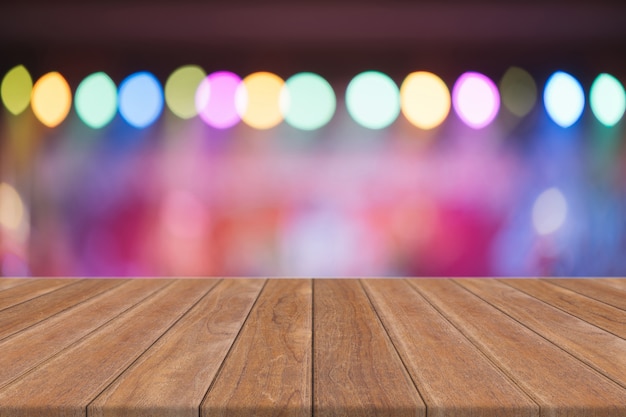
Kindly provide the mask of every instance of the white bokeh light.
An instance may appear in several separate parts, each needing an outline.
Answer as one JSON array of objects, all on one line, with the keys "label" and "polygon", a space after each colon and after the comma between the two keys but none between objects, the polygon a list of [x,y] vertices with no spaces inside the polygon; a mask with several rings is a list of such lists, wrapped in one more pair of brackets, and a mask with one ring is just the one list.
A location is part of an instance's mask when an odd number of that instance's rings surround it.
[{"label": "white bokeh light", "polygon": [[544,92],[544,104],[547,112],[551,119],[561,127],[566,128],[572,125],[579,120],[583,112],[585,104],[585,98],[584,91],[578,80],[571,75],[561,71],[557,71],[547,80]]},{"label": "white bokeh light", "polygon": [[532,212],[532,217],[533,225],[538,234],[543,235],[547,235],[552,233],[559,229],[564,223],[567,217],[568,207],[566,199],[559,189],[553,187],[546,190],[539,195],[535,201]]}]

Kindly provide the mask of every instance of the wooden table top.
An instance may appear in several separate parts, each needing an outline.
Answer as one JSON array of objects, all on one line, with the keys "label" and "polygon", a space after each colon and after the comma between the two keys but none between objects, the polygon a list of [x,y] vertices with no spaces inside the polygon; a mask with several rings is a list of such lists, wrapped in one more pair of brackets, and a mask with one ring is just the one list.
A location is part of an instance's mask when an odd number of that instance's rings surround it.
[{"label": "wooden table top", "polygon": [[529,416],[626,417],[626,279],[598,279],[314,279],[140,279],[0,279],[0,417],[104,416],[136,417],[270,417],[524,417]]}]

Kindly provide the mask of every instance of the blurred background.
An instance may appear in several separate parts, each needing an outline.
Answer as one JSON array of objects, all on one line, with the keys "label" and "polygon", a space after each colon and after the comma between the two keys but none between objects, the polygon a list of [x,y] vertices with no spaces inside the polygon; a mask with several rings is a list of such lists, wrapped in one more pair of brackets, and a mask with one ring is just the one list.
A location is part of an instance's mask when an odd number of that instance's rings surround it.
[{"label": "blurred background", "polygon": [[[624,147],[623,88],[626,78],[626,6],[622,1],[418,0],[319,1],[183,0],[179,1],[109,0],[26,0],[0,5],[0,78],[4,79],[0,124],[0,274],[10,276],[626,276],[626,151]],[[88,112],[101,105],[79,100],[78,90],[87,77],[102,71],[113,84],[114,113],[105,122]],[[200,78],[226,72],[249,90],[231,94],[228,104],[202,103]],[[447,95],[433,95],[424,103],[411,89],[410,75],[420,70],[438,76]],[[315,73],[326,81],[298,90],[295,74]],[[236,108],[238,119],[220,124],[210,108]],[[460,86],[469,71],[480,94],[486,93],[487,105]],[[131,95],[132,75],[143,74],[148,87]],[[49,105],[39,106],[46,79],[54,97]],[[176,84],[173,74],[185,65],[190,80]],[[94,89],[90,97],[100,104],[108,90]],[[160,108],[149,96],[165,87]],[[325,117],[316,100],[327,97]],[[435,120],[420,120],[421,115],[433,111]],[[257,82],[262,74],[270,78],[269,86]],[[250,113],[257,104],[262,116]],[[193,95],[184,96],[192,82]]]}]

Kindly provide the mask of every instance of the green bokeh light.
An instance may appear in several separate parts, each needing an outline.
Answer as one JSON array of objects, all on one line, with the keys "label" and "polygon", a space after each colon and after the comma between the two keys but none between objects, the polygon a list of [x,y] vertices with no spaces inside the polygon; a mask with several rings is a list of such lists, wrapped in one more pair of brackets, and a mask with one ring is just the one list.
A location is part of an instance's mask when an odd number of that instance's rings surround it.
[{"label": "green bokeh light", "polygon": [[505,73],[500,82],[499,87],[503,105],[513,114],[518,117],[524,117],[530,112],[535,105],[537,100],[537,87],[535,82],[531,75],[526,71],[518,67],[511,67]]},{"label": "green bokeh light", "polygon": [[164,91],[165,95],[165,100],[168,107],[175,115],[183,119],[189,119],[197,115],[195,96],[197,88],[206,76],[205,71],[198,66],[192,65],[186,65],[175,70],[170,76],[166,82]]},{"label": "green bokeh light", "polygon": [[304,130],[313,130],[318,129],[327,124],[333,116],[336,109],[336,99],[334,91],[330,85],[325,79],[318,75],[313,73],[299,73],[289,78],[282,90],[280,99],[281,109],[286,122],[293,127]]},{"label": "green bokeh light", "polygon": [[98,129],[103,127],[109,123],[114,117],[117,110],[117,89],[115,84],[109,76],[103,72],[97,72],[86,77],[79,85],[75,94],[75,108],[79,117],[85,124],[94,129]]},{"label": "green bokeh light", "polygon": [[592,111],[598,120],[604,125],[608,127],[612,127],[620,121],[623,116],[626,109],[626,96],[624,88],[620,82],[614,76],[603,73],[596,78],[591,87],[590,94],[590,104]]},{"label": "green bokeh light", "polygon": [[400,110],[400,99],[398,87],[394,81],[386,75],[380,72],[374,71],[366,71],[354,77],[348,86],[346,93],[346,104],[348,112],[353,119],[359,124],[367,128],[374,129],[381,129],[386,127],[395,121],[399,114]]},{"label": "green bokeh light", "polygon": [[8,111],[14,115],[18,115],[24,111],[29,105],[33,86],[33,81],[28,71],[22,64],[11,69],[5,76],[0,87],[0,94],[3,102]]}]

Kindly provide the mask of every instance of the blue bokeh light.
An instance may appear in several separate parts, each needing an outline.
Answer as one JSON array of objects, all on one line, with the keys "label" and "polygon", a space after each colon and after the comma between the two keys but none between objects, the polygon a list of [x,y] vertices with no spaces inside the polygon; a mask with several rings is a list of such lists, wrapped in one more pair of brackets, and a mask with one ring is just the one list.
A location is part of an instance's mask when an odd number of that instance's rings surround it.
[{"label": "blue bokeh light", "polygon": [[139,128],[144,128],[152,124],[160,115],[163,109],[164,103],[163,89],[156,77],[148,72],[138,72],[127,77],[121,84],[119,90],[119,111],[124,120],[132,126]]},{"label": "blue bokeh light", "polygon": [[561,127],[566,128],[577,122],[581,116],[585,105],[585,97],[583,89],[579,81],[571,75],[561,71],[556,71],[548,80],[545,86],[543,99],[546,110],[551,119]]}]

